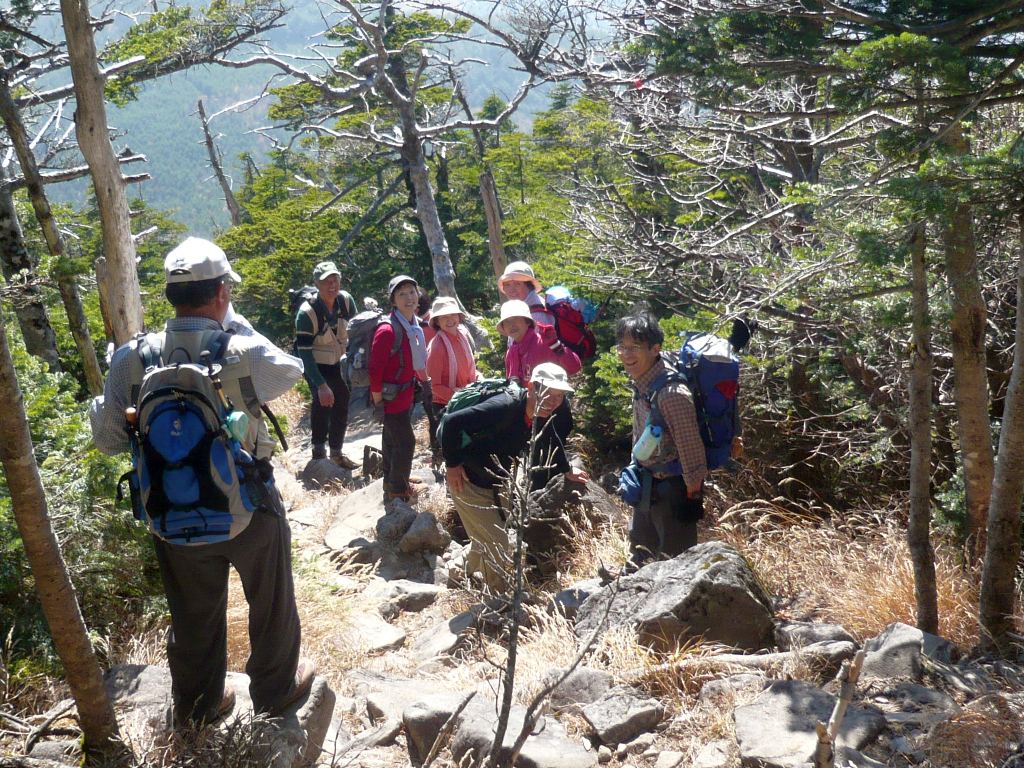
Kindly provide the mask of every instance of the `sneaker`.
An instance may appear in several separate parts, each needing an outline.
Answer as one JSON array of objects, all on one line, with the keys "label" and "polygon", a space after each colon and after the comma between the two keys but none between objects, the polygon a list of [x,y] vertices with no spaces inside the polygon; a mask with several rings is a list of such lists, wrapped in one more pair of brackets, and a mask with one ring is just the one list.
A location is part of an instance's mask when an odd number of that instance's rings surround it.
[{"label": "sneaker", "polygon": [[325,445],[312,445],[312,460],[319,460],[327,458],[327,449]]},{"label": "sneaker", "polygon": [[304,658],[299,658],[292,689],[282,702],[269,712],[269,716],[278,716],[306,695],[310,691],[316,672],[316,667],[314,661]]},{"label": "sneaker", "polygon": [[332,453],[330,457],[331,461],[342,468],[350,471],[360,468],[359,464],[350,458],[339,452],[340,453]]}]

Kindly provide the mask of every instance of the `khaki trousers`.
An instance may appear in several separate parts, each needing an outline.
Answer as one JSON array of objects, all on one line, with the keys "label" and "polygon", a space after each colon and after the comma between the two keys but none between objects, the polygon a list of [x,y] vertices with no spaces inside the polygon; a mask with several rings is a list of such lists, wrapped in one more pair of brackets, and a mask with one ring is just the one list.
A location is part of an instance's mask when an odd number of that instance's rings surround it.
[{"label": "khaki trousers", "polygon": [[509,539],[505,528],[505,516],[496,504],[496,496],[503,509],[509,509],[508,499],[503,487],[499,486],[492,490],[479,487],[466,480],[460,492],[450,494],[471,542],[466,559],[467,572],[471,574],[479,572],[488,586],[498,591],[507,587],[510,565]]}]

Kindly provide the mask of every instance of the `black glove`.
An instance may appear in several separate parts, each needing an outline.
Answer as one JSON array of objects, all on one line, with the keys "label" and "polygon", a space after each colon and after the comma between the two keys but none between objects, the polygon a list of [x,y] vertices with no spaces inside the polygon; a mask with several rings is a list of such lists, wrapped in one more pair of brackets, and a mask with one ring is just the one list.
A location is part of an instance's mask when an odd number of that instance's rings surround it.
[{"label": "black glove", "polygon": [[383,400],[382,402],[375,403],[373,409],[373,418],[376,423],[383,424],[385,417],[385,404]]}]

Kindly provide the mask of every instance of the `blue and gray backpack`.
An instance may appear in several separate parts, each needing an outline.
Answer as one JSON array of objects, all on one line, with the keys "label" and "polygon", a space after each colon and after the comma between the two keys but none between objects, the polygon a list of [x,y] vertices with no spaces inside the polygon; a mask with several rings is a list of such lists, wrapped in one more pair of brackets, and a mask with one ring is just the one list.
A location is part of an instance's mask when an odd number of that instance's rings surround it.
[{"label": "blue and gray backpack", "polygon": [[704,445],[708,470],[712,470],[729,465],[733,438],[739,434],[737,399],[739,388],[739,361],[730,342],[711,334],[699,332],[686,332],[683,346],[678,353],[661,353],[669,370],[654,380],[648,392],[652,423],[665,429],[666,425],[657,403],[658,392],[670,381],[683,381],[692,392],[701,439]]},{"label": "blue and gray backpack", "polygon": [[243,435],[248,415],[237,411],[224,395],[217,374],[231,335],[227,332],[214,332],[204,343],[201,362],[165,363],[162,353],[163,335],[154,333],[138,337],[135,343],[145,371],[140,387],[134,388],[133,469],[120,479],[117,498],[122,499],[121,483],[127,480],[135,518],[148,522],[153,533],[171,543],[186,545],[210,544],[233,538],[247,526],[253,513],[259,510],[280,515],[280,498],[270,478],[263,477],[260,468],[235,435],[240,416]]}]

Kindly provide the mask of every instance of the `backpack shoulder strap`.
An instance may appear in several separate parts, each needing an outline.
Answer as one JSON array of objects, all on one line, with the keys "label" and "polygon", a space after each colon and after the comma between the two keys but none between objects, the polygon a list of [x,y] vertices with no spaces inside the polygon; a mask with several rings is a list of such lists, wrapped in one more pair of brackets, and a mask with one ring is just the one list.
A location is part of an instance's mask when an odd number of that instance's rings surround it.
[{"label": "backpack shoulder strap", "polygon": [[357,313],[354,300],[351,294],[345,291],[341,291],[339,297],[341,300],[341,317],[347,321]]},{"label": "backpack shoulder strap", "polygon": [[211,361],[218,361],[223,359],[234,333],[222,330],[220,331],[211,331],[209,337],[205,341],[203,351],[209,351],[211,356]]},{"label": "backpack shoulder strap", "polygon": [[401,378],[404,371],[405,364],[404,351],[402,347],[405,335],[405,331],[400,322],[395,322],[391,314],[388,314],[386,320],[393,328],[395,336],[395,340],[392,345],[390,355],[393,357],[396,353],[400,355],[399,368],[395,378]]},{"label": "backpack shoulder strap", "polygon": [[[133,340],[138,355],[142,366],[142,376],[163,365],[162,355],[165,338],[163,333],[139,333]],[[141,380],[132,383],[130,391],[131,402],[137,406],[142,384]]]}]

